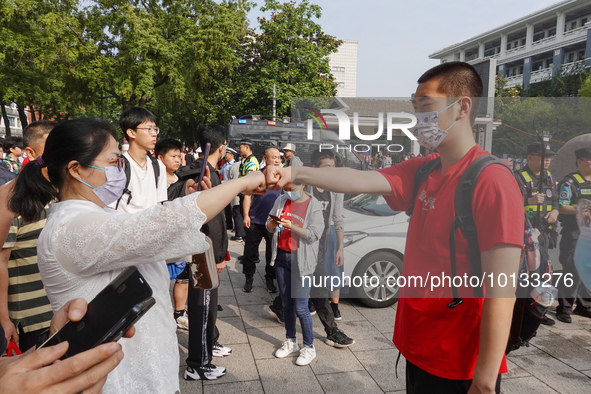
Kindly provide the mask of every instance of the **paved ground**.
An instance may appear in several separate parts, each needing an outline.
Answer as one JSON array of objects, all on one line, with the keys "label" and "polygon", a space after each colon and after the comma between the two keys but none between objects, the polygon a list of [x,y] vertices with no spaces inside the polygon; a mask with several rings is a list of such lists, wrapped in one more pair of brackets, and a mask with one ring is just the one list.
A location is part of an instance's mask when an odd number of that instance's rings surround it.
[{"label": "paved ground", "polygon": [[[338,327],[357,341],[351,348],[337,349],[323,344],[325,334],[318,317],[314,316],[315,343],[318,357],[308,366],[300,367],[295,364],[295,356],[282,359],[274,358],[273,352],[285,338],[284,328],[262,309],[273,300],[264,287],[262,265],[259,265],[253,291],[247,294],[242,291],[244,280],[240,265],[235,262],[236,256],[242,254],[243,244],[231,241],[230,248],[232,259],[226,271],[221,275],[222,283],[219,290],[219,302],[225,310],[218,313],[218,325],[221,343],[233,349],[233,355],[223,358],[214,358],[214,364],[225,366],[228,373],[219,380],[206,382],[196,381],[189,382],[182,379],[185,364],[188,337],[186,331],[178,330],[181,363],[180,378],[182,393],[363,393],[404,392],[405,361],[401,358],[396,379],[394,368],[398,352],[391,341],[397,305],[383,309],[366,308],[353,300],[343,300],[341,304],[342,319]],[[591,393],[591,320],[573,315],[573,324],[556,323],[554,327],[542,327],[530,347],[513,352],[508,359],[509,373],[503,378],[502,393]],[[301,336],[298,323],[298,339],[301,344]]]}]

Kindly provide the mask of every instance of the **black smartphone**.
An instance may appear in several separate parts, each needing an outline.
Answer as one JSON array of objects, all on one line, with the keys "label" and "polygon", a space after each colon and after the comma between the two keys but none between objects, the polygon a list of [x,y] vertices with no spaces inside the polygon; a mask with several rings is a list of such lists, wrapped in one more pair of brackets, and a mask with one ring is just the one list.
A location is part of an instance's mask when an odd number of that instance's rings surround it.
[{"label": "black smartphone", "polygon": [[197,191],[201,191],[201,183],[205,174],[206,168],[207,168],[208,158],[211,146],[212,145],[208,142],[205,147],[204,154],[203,162],[202,165],[201,172],[200,172],[197,184],[198,186]]},{"label": "black smartphone", "polygon": [[273,215],[269,215],[269,217],[278,223],[282,222],[281,221],[281,219],[277,216]]},{"label": "black smartphone", "polygon": [[155,303],[151,288],[135,266],[131,266],[124,271],[100,292],[88,305],[87,312],[79,322],[69,322],[39,347],[52,346],[64,341],[69,341],[69,347],[62,359],[68,358],[104,343],[118,341],[130,327],[138,321]]}]

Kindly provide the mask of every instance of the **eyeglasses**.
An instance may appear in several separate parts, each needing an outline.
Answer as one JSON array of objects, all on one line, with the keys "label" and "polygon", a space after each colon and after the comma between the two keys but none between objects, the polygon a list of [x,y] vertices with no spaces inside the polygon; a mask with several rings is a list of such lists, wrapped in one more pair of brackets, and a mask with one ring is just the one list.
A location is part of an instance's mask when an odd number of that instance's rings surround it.
[{"label": "eyeglasses", "polygon": [[147,130],[149,134],[153,134],[157,135],[160,133],[160,129],[157,127],[137,127],[136,130]]}]

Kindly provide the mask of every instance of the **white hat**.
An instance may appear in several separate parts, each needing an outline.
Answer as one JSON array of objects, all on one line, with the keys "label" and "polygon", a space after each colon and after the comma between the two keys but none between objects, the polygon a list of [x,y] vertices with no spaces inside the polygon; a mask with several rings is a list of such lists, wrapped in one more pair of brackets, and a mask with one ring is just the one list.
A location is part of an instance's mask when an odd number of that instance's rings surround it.
[{"label": "white hat", "polygon": [[198,153],[202,153],[202,151],[201,147],[198,147],[196,151]]},{"label": "white hat", "polygon": [[295,152],[296,150],[295,144],[291,143],[287,143],[283,149],[284,150],[289,150]]},{"label": "white hat", "polygon": [[228,147],[226,147],[226,153],[238,154],[237,153],[237,151],[235,149]]}]

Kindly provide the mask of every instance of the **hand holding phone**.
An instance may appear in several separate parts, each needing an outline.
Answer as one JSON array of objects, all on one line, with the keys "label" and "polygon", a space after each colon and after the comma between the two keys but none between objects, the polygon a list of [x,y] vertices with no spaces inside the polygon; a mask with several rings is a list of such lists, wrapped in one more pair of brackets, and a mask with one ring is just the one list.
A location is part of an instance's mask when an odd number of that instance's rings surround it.
[{"label": "hand holding phone", "polygon": [[86,315],[78,322],[70,321],[48,339],[40,348],[52,346],[65,341],[70,344],[62,359],[73,356],[107,342],[117,342],[155,303],[151,288],[135,266],[131,266],[124,271],[97,295],[88,305]]},{"label": "hand holding phone", "polygon": [[278,216],[274,215],[271,215],[270,213],[269,217],[278,224],[282,223],[281,222],[281,220]]}]

